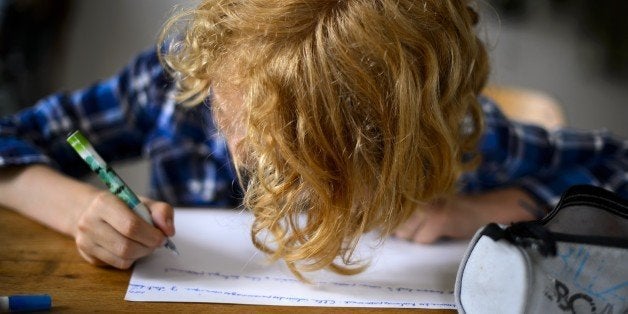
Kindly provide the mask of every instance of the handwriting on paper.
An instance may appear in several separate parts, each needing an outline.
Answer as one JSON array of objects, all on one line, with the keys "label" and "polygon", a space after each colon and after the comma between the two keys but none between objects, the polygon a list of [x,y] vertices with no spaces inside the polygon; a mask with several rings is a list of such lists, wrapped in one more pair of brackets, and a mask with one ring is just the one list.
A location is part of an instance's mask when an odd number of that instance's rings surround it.
[{"label": "handwriting on paper", "polygon": [[159,250],[136,264],[125,299],[135,301],[201,302],[302,306],[362,307],[409,308],[432,308],[455,309],[453,290],[457,267],[466,247],[467,243],[453,243],[441,246],[421,246],[402,241],[390,241],[377,249],[375,257],[366,271],[354,276],[344,276],[325,271],[307,275],[313,284],[306,284],[296,279],[282,263],[268,264],[263,255],[252,246],[250,239],[251,215],[239,212],[214,210],[176,210],[177,234],[174,238],[182,254],[178,257]]},{"label": "handwriting on paper", "polygon": [[194,287],[180,287],[176,285],[166,286],[162,286],[146,285],[130,283],[128,293],[133,294],[143,294],[147,292],[160,293],[158,292],[169,293],[178,292],[183,289],[186,293],[194,293],[199,296],[208,295],[215,295],[232,296],[240,299],[244,298],[249,299],[261,299],[272,300],[280,302],[286,302],[298,305],[305,305],[330,306],[375,306],[398,307],[408,307],[412,308],[421,307],[455,308],[455,304],[451,303],[410,302],[405,302],[401,301],[397,302],[384,300],[385,301],[371,300],[362,301],[352,300],[318,299],[314,298],[284,296],[268,294],[253,294],[235,291],[228,291],[213,289],[209,289]]},{"label": "handwriting on paper", "polygon": [[[173,273],[181,275],[186,275],[198,277],[216,278],[224,280],[243,281],[247,281],[251,283],[266,281],[280,283],[290,283],[298,285],[304,284],[293,278],[274,276],[255,276],[247,275],[229,274],[213,271],[203,271],[166,267],[164,269],[164,273]],[[383,289],[389,292],[406,293],[420,292],[421,293],[448,294],[453,294],[453,290],[445,291],[441,290],[413,288],[394,286],[387,286],[375,285],[367,283],[346,282],[332,281],[316,281],[315,286],[332,286],[348,288],[358,288],[382,290]],[[157,289],[159,287],[153,287],[153,289]],[[162,290],[166,289],[164,286]]]}]

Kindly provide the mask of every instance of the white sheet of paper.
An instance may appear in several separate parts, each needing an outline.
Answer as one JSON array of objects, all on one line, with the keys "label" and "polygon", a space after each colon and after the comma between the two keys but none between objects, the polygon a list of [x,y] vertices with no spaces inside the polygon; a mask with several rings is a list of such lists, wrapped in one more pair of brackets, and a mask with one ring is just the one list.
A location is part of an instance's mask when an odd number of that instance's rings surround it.
[{"label": "white sheet of paper", "polygon": [[177,208],[175,221],[177,233],[173,240],[181,254],[177,256],[165,249],[159,249],[149,256],[136,262],[125,299],[131,301],[166,302],[197,302],[276,305],[292,306],[371,307],[406,308],[430,308],[455,309],[453,290],[457,270],[468,242],[448,242],[435,245],[419,245],[392,238],[385,241],[383,245],[376,246],[372,236],[367,235],[358,248],[358,256],[371,259],[370,267],[364,272],[353,276],[341,276],[328,271],[322,271],[304,274],[315,284],[309,286],[297,280],[282,262],[268,264],[265,255],[253,247],[250,237],[250,227],[253,219],[252,214],[236,210],[190,209]]}]

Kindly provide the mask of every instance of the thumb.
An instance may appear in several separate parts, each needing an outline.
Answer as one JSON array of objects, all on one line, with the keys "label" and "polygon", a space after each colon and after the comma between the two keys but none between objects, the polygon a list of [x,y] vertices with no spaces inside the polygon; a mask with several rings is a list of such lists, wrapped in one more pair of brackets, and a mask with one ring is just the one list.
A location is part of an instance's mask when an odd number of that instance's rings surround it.
[{"label": "thumb", "polygon": [[150,199],[142,198],[142,202],[149,208],[154,225],[169,237],[175,235],[174,220],[174,210],[172,206],[167,203],[155,201]]}]

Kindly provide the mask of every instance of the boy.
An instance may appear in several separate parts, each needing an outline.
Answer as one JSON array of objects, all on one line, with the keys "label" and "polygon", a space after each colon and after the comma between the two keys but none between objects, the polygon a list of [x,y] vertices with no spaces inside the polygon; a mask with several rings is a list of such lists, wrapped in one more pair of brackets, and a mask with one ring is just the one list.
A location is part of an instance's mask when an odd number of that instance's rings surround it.
[{"label": "boy", "polygon": [[[601,185],[628,197],[626,143],[604,132],[554,131],[508,122],[490,100],[480,95],[489,71],[485,49],[472,30],[478,18],[463,0],[380,0],[274,1],[206,0],[195,9],[174,17],[165,29],[158,52],[143,53],[118,76],[71,95],[56,95],[0,123],[0,203],[74,237],[81,255],[89,262],[127,268],[138,258],[148,254],[174,233],[172,205],[227,206],[241,203],[256,215],[252,231],[254,244],[275,259],[283,259],[295,274],[327,267],[348,275],[363,269],[352,260],[352,251],[363,232],[374,230],[421,242],[432,242],[441,237],[467,237],[489,221],[504,223],[539,218],[568,186],[580,183]],[[152,165],[152,197],[166,202],[146,199],[157,228],[147,225],[114,197],[41,164],[53,165],[71,176],[81,174],[77,157],[64,142],[66,133],[78,128],[88,136],[105,159],[113,160],[146,154]],[[186,23],[182,33],[178,33],[180,21]]]}]

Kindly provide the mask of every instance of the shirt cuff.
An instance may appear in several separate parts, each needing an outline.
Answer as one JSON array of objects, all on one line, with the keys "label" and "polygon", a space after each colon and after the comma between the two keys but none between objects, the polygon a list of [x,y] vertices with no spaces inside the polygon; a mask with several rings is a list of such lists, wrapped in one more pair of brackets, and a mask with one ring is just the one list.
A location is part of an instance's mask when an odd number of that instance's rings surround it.
[{"label": "shirt cuff", "polygon": [[0,138],[0,167],[17,166],[35,164],[43,164],[52,165],[53,163],[50,158],[45,155],[38,149],[29,143],[19,139],[10,137],[8,138]]}]

